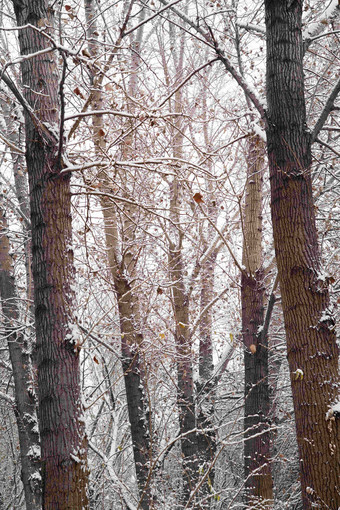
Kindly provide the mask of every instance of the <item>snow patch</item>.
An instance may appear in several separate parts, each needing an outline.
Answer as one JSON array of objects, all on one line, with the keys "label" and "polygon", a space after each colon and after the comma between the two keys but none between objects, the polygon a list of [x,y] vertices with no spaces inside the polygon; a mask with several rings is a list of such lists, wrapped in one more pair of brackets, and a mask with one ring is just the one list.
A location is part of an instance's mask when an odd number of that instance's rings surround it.
[{"label": "snow patch", "polygon": [[40,483],[42,479],[41,476],[41,474],[37,471],[36,471],[30,475],[29,480],[30,481],[34,483],[34,482],[38,482]]},{"label": "snow patch", "polygon": [[334,414],[335,413],[339,413],[340,415],[340,401],[336,403],[335,403],[332,408]]},{"label": "snow patch", "polygon": [[77,456],[72,454],[71,452],[70,455],[71,459],[75,461],[77,463],[81,463],[81,459]]},{"label": "snow patch", "polygon": [[27,453],[27,457],[28,456],[32,458],[40,458],[41,453],[40,446],[36,445],[32,445],[29,449]]},{"label": "snow patch", "polygon": [[259,138],[265,142],[266,142],[266,134],[264,130],[255,122],[252,122],[251,126],[254,132]]},{"label": "snow patch", "polygon": [[319,323],[326,322],[333,322],[333,315],[331,310],[327,309],[323,311],[319,320]]}]

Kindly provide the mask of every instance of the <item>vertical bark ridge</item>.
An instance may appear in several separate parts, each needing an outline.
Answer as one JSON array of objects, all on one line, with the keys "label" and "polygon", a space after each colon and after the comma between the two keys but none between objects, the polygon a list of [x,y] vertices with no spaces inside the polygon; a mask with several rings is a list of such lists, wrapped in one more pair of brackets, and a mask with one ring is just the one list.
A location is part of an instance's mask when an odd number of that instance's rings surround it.
[{"label": "vertical bark ridge", "polygon": [[183,470],[183,488],[182,501],[185,502],[189,499],[190,493],[195,489],[198,478],[197,449],[197,442],[193,376],[191,344],[191,339],[189,333],[189,299],[184,288],[183,273],[183,264],[181,250],[172,245],[169,248],[169,270],[172,281],[172,292],[174,312],[176,323],[176,331],[175,335],[176,351],[177,377],[178,384],[177,395],[177,401],[179,414],[180,432],[183,436],[181,440],[181,446]]},{"label": "vertical bark ridge", "polygon": [[[176,175],[170,185],[170,209],[169,214],[171,219],[168,262],[169,266],[169,273],[172,284],[171,290],[173,304],[174,318],[176,323],[175,338],[177,374],[177,400],[179,415],[180,432],[183,436],[181,440],[181,447],[183,474],[183,489],[180,500],[184,507],[189,500],[190,494],[196,487],[199,477],[197,450],[198,446],[196,427],[196,405],[194,394],[192,349],[192,340],[189,329],[189,304],[190,296],[185,287],[184,276],[183,243],[184,234],[181,229],[182,188],[179,180]],[[175,158],[182,158],[183,152],[183,129],[181,116],[175,118],[173,122],[174,126],[172,136],[173,154]],[[179,42],[179,54],[173,53],[178,82],[183,74],[184,42],[183,33]],[[180,114],[182,109],[182,90],[178,89],[174,97],[174,112]],[[191,502],[192,508],[197,508],[197,497]],[[175,35],[170,24],[171,37],[175,40]]]}]

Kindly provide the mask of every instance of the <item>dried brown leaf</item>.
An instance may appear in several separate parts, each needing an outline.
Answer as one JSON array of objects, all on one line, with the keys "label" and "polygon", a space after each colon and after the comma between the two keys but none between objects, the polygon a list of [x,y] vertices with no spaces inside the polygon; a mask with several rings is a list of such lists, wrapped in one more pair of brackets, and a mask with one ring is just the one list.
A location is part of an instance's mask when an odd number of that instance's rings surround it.
[{"label": "dried brown leaf", "polygon": [[194,194],[193,198],[195,202],[199,204],[204,202],[203,198],[201,194],[201,193],[198,192]]}]

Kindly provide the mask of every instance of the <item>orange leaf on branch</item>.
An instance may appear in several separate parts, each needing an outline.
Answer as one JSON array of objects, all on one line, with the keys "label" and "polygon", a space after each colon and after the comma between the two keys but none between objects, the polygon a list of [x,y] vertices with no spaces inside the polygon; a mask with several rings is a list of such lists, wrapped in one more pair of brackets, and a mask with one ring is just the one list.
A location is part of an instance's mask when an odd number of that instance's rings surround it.
[{"label": "orange leaf on branch", "polygon": [[194,194],[193,198],[195,202],[199,204],[204,202],[203,198],[201,194],[201,193],[198,192]]}]

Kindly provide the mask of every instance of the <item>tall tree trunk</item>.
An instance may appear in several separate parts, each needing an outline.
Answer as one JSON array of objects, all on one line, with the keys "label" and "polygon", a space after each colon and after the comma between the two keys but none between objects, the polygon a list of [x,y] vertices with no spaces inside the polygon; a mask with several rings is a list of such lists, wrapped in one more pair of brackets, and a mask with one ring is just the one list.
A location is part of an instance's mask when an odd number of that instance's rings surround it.
[{"label": "tall tree trunk", "polygon": [[26,510],[39,510],[41,504],[40,446],[37,426],[36,403],[32,370],[28,341],[19,327],[20,312],[18,306],[18,297],[16,292],[9,240],[7,236],[7,223],[1,203],[0,205],[0,289],[1,305],[5,323],[5,328],[13,374],[15,393],[15,412],[19,437],[22,479],[25,497]]},{"label": "tall tree trunk", "polygon": [[74,299],[72,284],[74,276],[72,242],[70,176],[61,173],[61,144],[55,133],[59,128],[59,83],[56,57],[54,52],[40,53],[51,44],[41,31],[43,26],[48,35],[53,37],[53,11],[46,0],[13,0],[18,27],[24,27],[19,30],[19,42],[22,55],[39,53],[33,58],[22,60],[22,78],[26,100],[32,110],[25,109],[26,143],[26,158],[29,177],[32,235],[32,254],[37,346],[38,382],[43,500],[43,509],[82,509],[88,507],[87,492],[87,462],[86,439],[80,390],[79,365],[79,340],[74,330],[72,314]]},{"label": "tall tree trunk", "polygon": [[[181,223],[182,191],[179,179],[175,176],[170,186],[170,218],[172,222],[170,229],[168,260],[170,279],[172,283],[171,289],[175,324],[175,335],[177,378],[177,403],[179,415],[183,475],[183,489],[180,500],[184,507],[189,498],[191,493],[196,487],[199,478],[197,452],[196,414],[196,408],[194,394],[192,348],[192,340],[189,329],[189,309],[190,291],[185,288],[185,269],[183,257],[183,239],[184,235],[181,229]],[[183,155],[183,134],[181,120],[175,117],[173,135],[173,156],[180,159]],[[182,36],[180,54],[178,60],[174,57],[177,75],[182,77],[183,69],[183,38]],[[175,93],[175,112],[180,113],[181,107],[182,93],[181,89]],[[191,508],[197,508],[194,500]]]},{"label": "tall tree trunk", "polygon": [[331,406],[339,397],[338,350],[336,342],[333,318],[329,306],[329,296],[327,279],[321,270],[310,173],[311,157],[310,135],[306,128],[303,66],[302,21],[302,0],[265,0],[267,37],[267,90],[268,118],[267,133],[271,186],[272,217],[275,247],[287,341],[287,352],[291,379],[299,453],[303,504],[304,509],[317,508],[337,509],[340,505],[340,490],[339,477],[340,419],[332,415]]},{"label": "tall tree trunk", "polygon": [[[212,306],[207,311],[206,309],[214,298],[214,273],[216,264],[217,252],[216,249],[207,260],[201,270],[201,287],[200,304],[201,312],[204,312],[201,318],[199,340],[199,380],[197,386],[197,447],[198,451],[197,455],[200,468],[200,473],[204,476],[208,473],[202,488],[201,493],[203,497],[200,502],[202,509],[206,508],[210,508],[210,500],[213,489],[215,471],[214,466],[214,462],[216,451],[216,436],[214,420],[216,385],[214,374],[212,332],[213,317],[212,314]],[[208,249],[208,245],[204,248]]]},{"label": "tall tree trunk", "polygon": [[[128,246],[126,250],[120,249],[115,206],[108,197],[103,196],[100,201],[104,219],[105,236],[109,265],[117,298],[121,335],[122,362],[133,450],[139,496],[139,507],[146,510],[152,507],[151,487],[149,476],[152,455],[150,431],[150,411],[145,391],[145,375],[143,355],[143,335],[138,298],[131,283],[134,277],[136,258],[134,252],[134,241],[132,231],[132,222],[129,218],[124,225],[124,240]],[[90,43],[89,50],[92,55],[98,56],[98,32],[96,26],[96,15],[95,2],[91,0],[85,0],[85,9],[87,24],[87,32]],[[97,157],[101,159],[106,152],[106,141],[102,134],[105,130],[103,115],[96,115],[93,119],[93,140]],[[93,110],[104,110],[104,98],[98,78],[99,74],[93,72],[92,79]],[[103,191],[111,192],[112,178],[102,171],[100,177]],[[135,46],[133,54],[134,61],[140,49]],[[134,209],[127,213],[128,218],[133,217]],[[135,61],[135,72],[138,65]]]},{"label": "tall tree trunk", "polygon": [[[200,474],[206,477],[200,491],[201,493],[200,504],[202,508],[210,509],[215,475],[216,433],[214,420],[215,414],[215,401],[217,385],[214,374],[212,329],[213,331],[213,308],[211,304],[214,297],[214,279],[218,250],[216,247],[202,265],[200,279],[200,310],[201,314],[199,332],[199,377],[196,396],[197,408],[197,443],[199,468]],[[214,197],[214,187],[211,179],[206,179],[205,186],[208,191],[206,200],[207,208],[207,214],[211,221],[217,223],[218,210],[215,201],[210,197]],[[202,91],[202,107],[204,118],[203,129],[204,144],[208,153],[211,148],[211,141],[208,129],[208,111],[207,90],[203,84]],[[202,248],[203,253],[208,251],[216,233],[209,222],[206,226],[205,237],[203,227],[201,235],[204,240]],[[208,171],[213,175],[214,171],[212,158],[207,158],[206,163]]]},{"label": "tall tree trunk", "polygon": [[[28,186],[26,163],[23,150],[21,154],[11,148],[10,152],[12,161],[16,197],[18,202],[19,213],[21,214],[21,224],[25,242],[25,247],[24,251],[26,275],[27,310],[29,310],[29,316],[25,327],[26,338],[32,337],[29,347],[32,351],[31,361],[36,369],[35,356],[34,303],[33,297],[34,293],[34,288],[31,268],[32,264],[31,235],[30,212]],[[14,103],[11,107],[8,101],[0,99],[0,103],[4,118],[6,127],[7,137],[13,144],[13,145],[21,150],[24,144],[23,127],[17,123],[13,120],[14,114],[13,110]],[[31,335],[28,334],[31,329]]]},{"label": "tall tree trunk", "polygon": [[264,297],[265,289],[263,280],[264,274],[262,266],[262,193],[263,167],[263,145],[257,137],[249,140],[247,178],[245,193],[245,209],[243,225],[244,238],[243,243],[243,265],[245,269],[241,276],[242,332],[244,345],[245,387],[244,429],[245,433],[244,454],[244,462],[246,497],[247,504],[251,507],[271,508],[273,501],[273,486],[270,461],[270,435],[267,431],[270,402],[268,375],[268,343],[266,335],[262,336],[260,332],[263,327],[264,317]]},{"label": "tall tree trunk", "polygon": [[186,293],[184,285],[184,272],[181,249],[182,248],[170,243],[169,250],[169,271],[172,282],[172,292],[174,315],[176,323],[175,337],[176,351],[177,379],[177,401],[180,427],[183,474],[183,491],[181,497],[182,504],[185,504],[188,500],[191,492],[196,486],[198,478],[197,449],[196,423],[194,393],[192,359],[192,342],[189,333],[189,298]]}]

